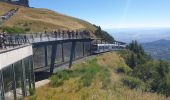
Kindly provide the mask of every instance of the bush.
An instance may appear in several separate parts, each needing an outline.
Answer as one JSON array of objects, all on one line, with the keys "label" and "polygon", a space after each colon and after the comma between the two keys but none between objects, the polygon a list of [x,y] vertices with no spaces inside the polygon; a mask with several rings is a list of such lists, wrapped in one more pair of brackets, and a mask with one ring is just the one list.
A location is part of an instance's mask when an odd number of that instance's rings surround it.
[{"label": "bush", "polygon": [[141,90],[145,90],[145,86],[143,82],[140,80],[136,78],[127,76],[126,78],[125,76],[122,80],[122,81],[124,84],[125,85],[132,89]]},{"label": "bush", "polygon": [[119,73],[130,74],[132,71],[132,69],[128,67],[122,66],[117,68],[117,73]]},{"label": "bush", "polygon": [[25,31],[28,32],[32,29],[29,28],[25,28]]},{"label": "bush", "polygon": [[161,82],[158,87],[158,91],[156,92],[161,93],[167,95],[165,96],[170,96],[170,75],[167,75]]},{"label": "bush", "polygon": [[3,31],[4,31],[11,34],[21,33],[25,33],[25,30],[21,28],[17,27],[3,27]]},{"label": "bush", "polygon": [[29,89],[30,94],[31,96],[35,95],[35,90],[31,88],[32,89]]},{"label": "bush", "polygon": [[63,85],[64,81],[64,80],[68,80],[70,76],[71,71],[67,70],[69,71],[64,70],[64,71],[59,72],[55,75],[54,75],[49,79],[51,80],[50,85],[55,86],[53,87],[58,87],[62,85]]}]

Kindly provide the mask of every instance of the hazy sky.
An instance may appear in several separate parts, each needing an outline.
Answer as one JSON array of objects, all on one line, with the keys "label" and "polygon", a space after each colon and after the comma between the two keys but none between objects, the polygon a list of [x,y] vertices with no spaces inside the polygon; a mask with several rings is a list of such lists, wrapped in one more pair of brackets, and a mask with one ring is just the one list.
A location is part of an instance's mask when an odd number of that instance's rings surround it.
[{"label": "hazy sky", "polygon": [[126,28],[147,27],[170,27],[170,0],[30,0],[30,6],[40,8],[46,8],[54,10],[61,13],[79,18],[86,20],[97,25],[99,25],[106,29],[115,28]]}]

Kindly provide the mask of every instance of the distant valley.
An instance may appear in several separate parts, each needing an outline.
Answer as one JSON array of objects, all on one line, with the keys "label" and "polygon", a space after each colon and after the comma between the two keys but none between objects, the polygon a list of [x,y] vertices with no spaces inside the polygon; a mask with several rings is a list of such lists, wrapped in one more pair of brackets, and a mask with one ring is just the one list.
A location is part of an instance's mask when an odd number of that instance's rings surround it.
[{"label": "distant valley", "polygon": [[150,57],[154,57],[153,58],[158,60],[161,59],[168,61],[170,61],[170,40],[168,40],[162,39],[157,41],[146,43],[144,43],[142,44],[146,52],[150,55],[152,56]]},{"label": "distant valley", "polygon": [[107,29],[106,31],[110,33],[115,39],[123,41],[128,43],[132,41],[132,40],[136,40],[141,43],[144,43],[156,41],[161,39],[165,39],[170,40],[170,28],[131,28],[129,29]]},{"label": "distant valley", "polygon": [[170,61],[170,28],[157,28],[159,29],[153,28],[143,28],[137,29],[138,28],[134,29],[111,29],[107,30],[115,39],[123,41],[127,43],[129,43],[133,40],[136,40],[141,43],[147,53],[153,58],[158,60],[161,59],[165,60]]}]

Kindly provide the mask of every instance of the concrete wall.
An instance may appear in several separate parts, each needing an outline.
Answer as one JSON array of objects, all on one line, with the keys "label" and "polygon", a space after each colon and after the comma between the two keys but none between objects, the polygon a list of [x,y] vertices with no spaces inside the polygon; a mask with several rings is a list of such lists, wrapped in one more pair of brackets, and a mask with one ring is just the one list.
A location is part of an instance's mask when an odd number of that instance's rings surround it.
[{"label": "concrete wall", "polygon": [[22,47],[23,48],[14,49],[14,50],[3,53],[0,54],[0,69],[1,69],[10,65],[18,61],[22,60],[22,59],[30,56],[33,55],[33,52],[31,44],[30,46]]}]

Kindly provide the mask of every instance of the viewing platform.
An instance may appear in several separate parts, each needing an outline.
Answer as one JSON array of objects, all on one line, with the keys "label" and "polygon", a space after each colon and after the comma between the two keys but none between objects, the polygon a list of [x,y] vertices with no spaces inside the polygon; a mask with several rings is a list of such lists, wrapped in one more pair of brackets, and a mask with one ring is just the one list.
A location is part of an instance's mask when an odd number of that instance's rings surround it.
[{"label": "viewing platform", "polygon": [[33,52],[32,45],[26,44],[28,45],[17,46],[13,48],[7,48],[4,50],[0,52],[0,100],[11,100],[20,99],[26,96],[30,95],[30,90],[34,89],[35,85],[34,86],[35,81],[34,83],[33,63]]}]

